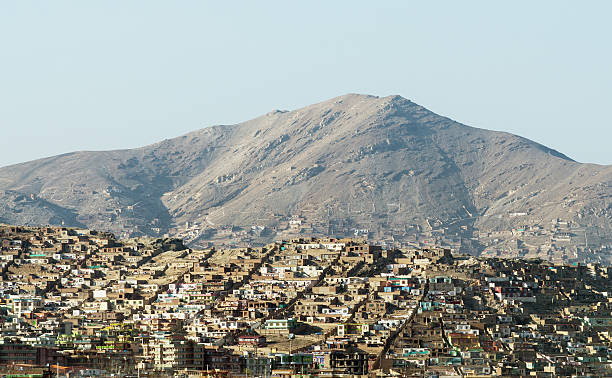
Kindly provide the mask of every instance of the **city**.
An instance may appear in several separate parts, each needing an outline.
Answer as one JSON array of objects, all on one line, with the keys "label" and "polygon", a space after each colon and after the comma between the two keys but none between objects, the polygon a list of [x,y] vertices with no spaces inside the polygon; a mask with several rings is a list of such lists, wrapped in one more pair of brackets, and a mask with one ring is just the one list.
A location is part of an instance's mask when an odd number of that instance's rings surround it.
[{"label": "city", "polygon": [[612,338],[609,333],[612,328],[610,268],[597,264],[556,265],[539,259],[504,259],[455,254],[445,248],[385,249],[364,239],[300,238],[275,242],[259,248],[189,250],[179,239],[142,239],[116,240],[112,234],[77,228],[0,226],[2,254],[0,365],[11,376],[164,376],[209,377],[249,376],[274,377],[425,376],[429,377],[534,376],[584,375],[601,376],[612,375]]}]

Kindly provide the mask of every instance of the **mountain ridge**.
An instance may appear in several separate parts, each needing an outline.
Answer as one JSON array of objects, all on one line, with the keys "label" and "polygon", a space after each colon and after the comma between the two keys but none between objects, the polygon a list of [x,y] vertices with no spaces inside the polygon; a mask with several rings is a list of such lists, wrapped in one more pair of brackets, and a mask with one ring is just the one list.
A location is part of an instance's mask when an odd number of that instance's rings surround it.
[{"label": "mountain ridge", "polygon": [[[269,229],[251,240],[258,240],[288,234],[286,223],[293,219],[301,219],[310,225],[296,233],[348,233],[355,230],[367,230],[370,237],[382,239],[399,239],[418,243],[420,233],[446,227],[462,241],[457,246],[473,253],[493,253],[493,247],[479,242],[469,243],[470,234],[508,231],[521,226],[547,225],[555,219],[564,219],[591,230],[598,236],[590,238],[600,249],[608,244],[607,234],[610,229],[610,206],[606,199],[611,195],[612,167],[577,162],[562,153],[520,136],[468,126],[436,114],[417,104],[398,95],[382,97],[354,94],[347,94],[291,111],[273,111],[239,124],[212,126],[139,148],[108,151],[80,151],[0,168],[0,222],[30,224],[54,222],[113,231],[123,236],[146,234],[182,233],[183,223],[200,224],[200,233],[193,240],[202,240],[209,229],[234,226],[247,231],[255,227]],[[527,246],[522,242],[510,247],[510,252],[544,255],[550,252]],[[578,238],[565,249],[576,254],[590,246]]]}]

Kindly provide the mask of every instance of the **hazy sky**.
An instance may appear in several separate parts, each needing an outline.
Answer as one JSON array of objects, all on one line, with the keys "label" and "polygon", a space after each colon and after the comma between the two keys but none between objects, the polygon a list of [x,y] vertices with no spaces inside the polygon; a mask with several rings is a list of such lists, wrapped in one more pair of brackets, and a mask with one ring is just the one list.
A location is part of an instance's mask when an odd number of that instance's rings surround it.
[{"label": "hazy sky", "polygon": [[275,109],[294,109],[349,92],[379,95],[400,94],[440,114],[469,125],[519,134],[558,150],[579,161],[612,164],[612,123],[609,116],[612,109],[612,1],[509,1],[504,5],[496,1],[232,1],[0,1],[0,166],[76,150],[97,150],[138,147],[214,124],[229,124],[247,120]]}]

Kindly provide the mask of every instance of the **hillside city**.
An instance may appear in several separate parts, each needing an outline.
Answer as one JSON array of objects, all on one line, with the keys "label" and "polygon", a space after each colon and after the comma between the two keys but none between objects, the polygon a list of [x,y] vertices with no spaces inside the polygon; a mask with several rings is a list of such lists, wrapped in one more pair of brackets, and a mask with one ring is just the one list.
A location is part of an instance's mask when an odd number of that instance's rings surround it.
[{"label": "hillside city", "polygon": [[[612,376],[612,293],[611,268],[598,263],[554,263],[535,258],[476,257],[433,246],[400,246],[372,243],[366,238],[289,238],[258,247],[209,247],[199,250],[187,248],[181,239],[143,238],[119,240],[109,233],[61,227],[0,226],[1,265],[0,286],[0,372],[9,377],[173,376],[188,377],[340,377],[369,376],[444,377],[529,376]],[[562,238],[567,224],[555,224],[553,233]]]},{"label": "hillside city", "polygon": [[503,228],[493,231],[482,231],[470,226],[466,219],[456,219],[449,223],[435,219],[427,220],[424,225],[418,224],[390,224],[385,227],[380,226],[365,216],[361,218],[352,213],[350,218],[339,218],[332,220],[314,219],[304,216],[278,217],[277,226],[255,225],[248,227],[210,225],[204,222],[189,222],[179,227],[174,227],[166,237],[173,236],[183,239],[187,244],[202,248],[210,246],[245,246],[263,244],[272,237],[280,240],[291,239],[306,235],[324,237],[328,235],[341,235],[375,240],[377,245],[387,248],[423,248],[442,247],[470,254],[479,254],[489,257],[542,258],[555,263],[582,263],[587,262],[607,264],[612,263],[612,241],[595,227],[588,227],[571,220],[558,218],[546,225],[527,219],[527,213],[520,212],[507,214],[508,219],[523,219],[523,223],[514,227]]}]

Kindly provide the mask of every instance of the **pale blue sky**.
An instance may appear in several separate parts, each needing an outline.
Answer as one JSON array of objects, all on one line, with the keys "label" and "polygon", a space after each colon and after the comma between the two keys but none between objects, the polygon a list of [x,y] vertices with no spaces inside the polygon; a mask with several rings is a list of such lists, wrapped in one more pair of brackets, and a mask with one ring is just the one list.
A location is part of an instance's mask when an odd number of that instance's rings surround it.
[{"label": "pale blue sky", "polygon": [[440,114],[469,125],[519,134],[558,150],[579,161],[612,165],[612,125],[609,114],[612,107],[612,1],[509,1],[503,5],[496,1],[211,1],[0,1],[0,166],[76,150],[96,150],[138,147],[214,124],[228,124],[244,121],[275,109],[293,109],[350,92],[379,95],[400,94]]}]

